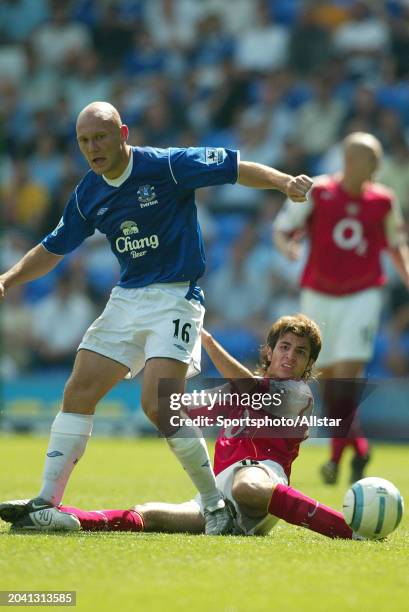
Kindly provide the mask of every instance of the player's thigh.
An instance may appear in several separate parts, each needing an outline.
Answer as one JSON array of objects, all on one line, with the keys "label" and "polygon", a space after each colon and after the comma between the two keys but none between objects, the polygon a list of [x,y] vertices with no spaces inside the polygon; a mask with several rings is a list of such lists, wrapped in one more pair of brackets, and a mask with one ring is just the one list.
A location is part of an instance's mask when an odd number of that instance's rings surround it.
[{"label": "player's thigh", "polygon": [[329,296],[308,290],[304,291],[302,303],[303,312],[317,322],[321,327],[323,346],[316,364],[320,368],[329,368],[340,362],[367,362],[372,356],[375,333],[378,325],[382,302],[380,290],[375,288],[367,290],[346,296]]},{"label": "player's thigh", "polygon": [[257,467],[243,467],[235,472],[232,485],[232,496],[246,515],[250,517],[261,517],[266,514],[272,491],[273,482],[270,475],[265,471]]},{"label": "player's thigh", "polygon": [[318,324],[321,332],[322,342],[322,348],[316,364],[320,367],[327,366],[331,361],[331,356],[333,352],[333,345],[336,339],[336,326],[337,328],[336,314],[334,311],[334,298],[309,289],[304,289],[301,293],[301,312],[307,316]]},{"label": "player's thigh", "polygon": [[[269,460],[259,461],[247,459],[231,465],[217,475],[216,479],[217,485],[224,497],[232,502],[236,511],[236,527],[237,533],[248,535],[265,535],[272,529],[279,519],[268,513],[268,506],[274,486],[279,483],[288,485],[288,479],[281,465]],[[259,507],[256,509],[237,502],[233,493],[233,484],[241,483],[246,486],[248,496],[253,487],[263,489],[263,498],[259,497]],[[196,496],[196,501],[201,504],[200,496]],[[245,491],[242,491],[243,499]],[[236,497],[239,497],[236,490]]]},{"label": "player's thigh", "polygon": [[153,531],[175,533],[179,532],[190,533],[204,533],[204,518],[200,511],[199,505],[193,500],[180,504],[173,504],[157,502],[151,502],[135,506],[134,510],[140,514],[144,522],[145,531]]},{"label": "player's thigh", "polygon": [[160,288],[153,286],[151,290],[156,309],[151,308],[149,320],[150,330],[146,337],[145,348],[145,359],[160,358],[173,359],[188,365],[187,378],[200,372],[201,342],[200,336],[204,317],[204,307],[198,299],[187,299],[186,287],[171,286]]},{"label": "player's thigh", "polygon": [[145,362],[144,347],[148,330],[145,320],[149,313],[149,309],[144,298],[144,289],[125,289],[117,286],[112,291],[106,307],[99,317],[92,323],[85,333],[79,348],[94,352],[118,362],[128,368],[127,377],[134,377],[143,367]]},{"label": "player's thigh", "polygon": [[94,352],[86,350],[79,350],[76,356],[72,373],[67,383],[64,391],[63,408],[63,412],[76,412],[92,414],[94,412],[96,403],[119,381],[123,379],[128,372],[128,368],[122,364],[111,359]]},{"label": "player's thigh", "polygon": [[[142,387],[142,396],[141,401],[143,409],[149,418],[156,424],[158,424],[158,416],[159,410],[164,411],[168,411],[170,407],[170,402],[169,398],[172,393],[176,393],[180,394],[184,392],[185,382],[185,378],[188,368],[188,364],[172,359],[158,357],[149,359],[145,366]],[[164,419],[166,415],[162,415]]]},{"label": "player's thigh", "polygon": [[[356,293],[345,297],[336,305],[337,311],[336,315],[338,320],[336,342],[332,359],[332,364],[347,362],[358,364],[368,362],[372,357],[376,332],[378,327],[382,303],[382,296],[380,290],[376,288]],[[356,371],[356,367],[351,365],[351,370]],[[342,376],[338,372],[336,376]]]}]

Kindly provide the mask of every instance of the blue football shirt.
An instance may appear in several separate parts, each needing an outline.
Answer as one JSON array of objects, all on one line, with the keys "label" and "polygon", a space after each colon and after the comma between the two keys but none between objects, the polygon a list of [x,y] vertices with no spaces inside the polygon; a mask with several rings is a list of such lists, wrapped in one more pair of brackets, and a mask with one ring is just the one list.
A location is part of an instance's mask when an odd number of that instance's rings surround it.
[{"label": "blue football shirt", "polygon": [[153,283],[184,282],[194,282],[203,274],[205,267],[205,257],[202,236],[198,223],[194,194],[196,188],[236,182],[238,177],[238,152],[222,148],[178,148],[160,149],[148,147],[131,147],[131,158],[127,169],[119,179],[109,181],[90,170],[75,189],[64,210],[63,216],[55,229],[41,241],[47,250],[55,254],[63,255],[72,251],[97,229],[106,236],[121,268],[119,286],[127,288],[139,288]]}]

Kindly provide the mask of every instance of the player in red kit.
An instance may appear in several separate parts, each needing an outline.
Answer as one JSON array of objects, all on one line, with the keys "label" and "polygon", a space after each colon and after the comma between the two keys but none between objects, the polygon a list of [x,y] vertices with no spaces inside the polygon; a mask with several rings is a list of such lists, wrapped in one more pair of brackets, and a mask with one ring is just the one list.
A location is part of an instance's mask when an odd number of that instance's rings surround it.
[{"label": "player in red kit", "polygon": [[[329,537],[353,538],[353,534],[340,513],[315,501],[288,485],[292,463],[298,454],[299,446],[306,434],[305,428],[297,438],[256,437],[257,432],[250,425],[247,431],[224,427],[218,437],[215,450],[215,472],[218,485],[235,517],[235,534],[267,534],[280,518],[290,523],[306,527]],[[272,325],[261,354],[260,377],[256,376],[232,357],[206,331],[201,332],[203,345],[222,376],[234,380],[228,387],[247,389],[252,380],[257,389],[273,391],[280,390],[284,395],[284,401],[280,403],[282,414],[293,416],[310,414],[312,409],[312,394],[306,382],[321,348],[321,338],[318,326],[305,316],[296,315],[291,317],[282,317]],[[203,533],[205,524],[200,496],[184,504],[150,503],[136,506],[129,510],[108,510],[86,511],[73,507],[66,506],[33,512],[14,525],[15,528],[38,530],[83,530],[153,531]],[[231,406],[220,407],[219,413],[224,412],[226,417],[252,410],[238,406],[239,413]],[[278,413],[279,407],[264,408],[260,413]],[[188,409],[189,417],[194,417],[203,407]]]},{"label": "player in red kit", "polygon": [[[403,225],[398,205],[391,191],[372,181],[382,157],[382,146],[375,137],[366,133],[353,133],[344,140],[344,167],[339,175],[318,177],[311,191],[308,204],[302,208],[293,206],[287,201],[277,217],[275,225],[275,244],[290,259],[297,259],[300,253],[300,240],[305,233],[309,239],[309,252],[301,280],[301,310],[320,325],[323,336],[323,350],[317,363],[324,379],[335,378],[353,379],[362,376],[365,366],[372,356],[375,335],[378,325],[382,301],[381,288],[386,281],[381,264],[381,252],[387,249],[404,284],[409,287],[409,253],[402,230]],[[327,484],[336,484],[340,459],[345,447],[351,443],[355,451],[351,466],[351,482],[360,479],[369,460],[368,440],[362,436],[356,419],[352,424],[348,437],[331,439],[331,459],[321,467],[321,474]],[[333,412],[335,398],[327,395],[324,399],[329,413]]]}]

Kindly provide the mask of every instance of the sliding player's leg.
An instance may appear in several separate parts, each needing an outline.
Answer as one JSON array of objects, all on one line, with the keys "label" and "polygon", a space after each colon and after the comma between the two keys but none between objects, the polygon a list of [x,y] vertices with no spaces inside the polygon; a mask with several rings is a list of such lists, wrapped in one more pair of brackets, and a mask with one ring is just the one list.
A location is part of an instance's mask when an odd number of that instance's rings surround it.
[{"label": "sliding player's leg", "polygon": [[195,500],[180,504],[170,504],[158,502],[152,502],[138,505],[130,509],[118,509],[84,510],[77,507],[63,505],[56,508],[45,509],[29,513],[13,525],[13,530],[57,532],[55,531],[115,531],[185,533],[204,533],[205,521]]},{"label": "sliding player's leg", "polygon": [[142,517],[144,525],[144,531],[155,532],[180,533],[191,533],[196,534],[205,532],[205,521],[198,504],[193,500],[180,504],[173,504],[157,502],[151,502],[135,506],[133,510]]},{"label": "sliding player's leg", "polygon": [[[171,449],[199,492],[205,509],[206,523],[206,533],[216,535],[230,532],[233,527],[233,520],[220,492],[217,487],[206,443],[199,428],[186,425],[171,425],[171,418],[175,417],[178,413],[170,409],[170,395],[184,393],[187,364],[181,362],[174,359],[160,358],[151,358],[146,363],[144,373],[142,393],[142,404],[144,411],[165,437]],[[159,397],[159,383],[161,379],[167,382],[161,385],[161,397]]]},{"label": "sliding player's leg", "polygon": [[[352,539],[352,530],[345,522],[341,513],[326,506],[279,481],[279,475],[272,464],[274,462],[260,462],[259,467],[244,467],[235,474],[232,489],[232,494],[238,506],[241,515],[238,519],[247,529],[247,533],[261,533],[260,528],[271,528],[275,523],[268,523],[268,518],[282,519],[292,524],[302,526],[332,538],[338,537],[348,539]],[[255,525],[250,532],[251,520],[259,522],[259,526]],[[267,470],[259,469],[267,466]]]},{"label": "sliding player's leg", "polygon": [[65,387],[62,411],[58,413],[52,425],[45,461],[42,486],[37,497],[31,500],[17,500],[0,504],[0,518],[13,523],[29,512],[46,509],[59,504],[62,498],[67,483],[73,469],[83,454],[92,431],[93,417],[97,402],[120,380],[129,372],[127,367],[113,360],[88,350],[81,350],[77,353],[72,374]]}]

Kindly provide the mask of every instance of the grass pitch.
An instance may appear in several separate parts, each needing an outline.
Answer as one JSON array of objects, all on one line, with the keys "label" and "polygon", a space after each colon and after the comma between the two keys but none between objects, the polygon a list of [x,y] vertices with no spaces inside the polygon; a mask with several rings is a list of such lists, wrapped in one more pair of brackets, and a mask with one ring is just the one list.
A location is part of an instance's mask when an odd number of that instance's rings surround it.
[{"label": "grass pitch", "polygon": [[[337,611],[342,610],[407,610],[409,587],[409,514],[407,510],[399,529],[384,542],[334,541],[281,521],[268,537],[215,537],[156,534],[84,533],[63,535],[9,534],[7,524],[0,522],[0,590],[75,590],[77,594],[77,609],[87,611],[136,610],[180,610],[230,612],[289,610]],[[163,440],[109,440],[91,439],[85,456],[75,471],[63,501],[89,509],[125,507],[144,501],[161,501],[180,502],[193,497],[195,492]],[[46,438],[23,437],[0,437],[0,499],[27,497],[37,492],[47,442]],[[318,479],[318,467],[328,457],[325,446],[304,446],[294,467],[292,485],[325,503],[340,509],[349,471],[345,462],[340,485],[325,488]],[[380,445],[374,448],[374,458],[368,474],[384,477],[395,483],[408,503],[409,499],[409,447]]]}]

